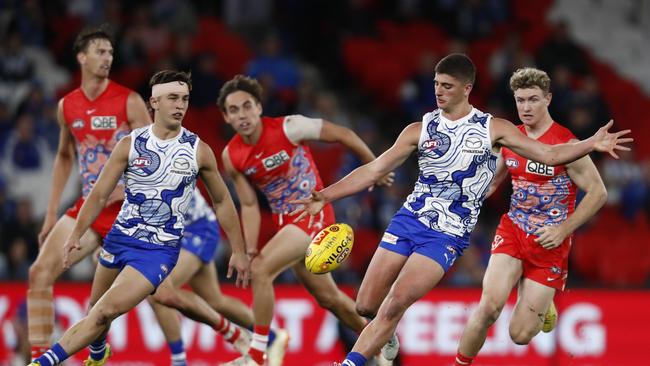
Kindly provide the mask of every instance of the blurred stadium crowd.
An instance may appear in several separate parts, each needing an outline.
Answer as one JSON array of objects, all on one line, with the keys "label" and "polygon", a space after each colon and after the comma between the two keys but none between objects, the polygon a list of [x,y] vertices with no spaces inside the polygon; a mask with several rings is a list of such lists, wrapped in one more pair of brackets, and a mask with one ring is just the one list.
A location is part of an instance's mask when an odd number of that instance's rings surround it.
[{"label": "blurred stadium crowd", "polygon": [[[621,161],[593,155],[609,191],[608,205],[575,236],[569,286],[649,287],[650,275],[650,91],[641,89],[649,84],[647,75],[625,73],[634,66],[600,57],[605,47],[623,48],[628,40],[650,35],[650,8],[644,1],[493,0],[314,0],[229,0],[213,1],[151,0],[114,1],[102,0],[0,0],[0,273],[0,280],[26,280],[28,269],[38,250],[37,236],[48,199],[52,164],[58,141],[56,101],[79,84],[79,70],[70,45],[84,25],[107,23],[116,31],[115,56],[110,78],[138,91],[146,101],[149,97],[148,78],[157,70],[169,68],[192,71],[194,86],[185,126],[199,134],[219,154],[231,134],[214,102],[222,82],[241,72],[260,79],[265,88],[264,113],[270,116],[298,113],[326,119],[352,128],[379,154],[407,123],[421,119],[422,114],[436,107],[433,92],[433,68],[439,58],[450,52],[464,52],[474,59],[480,74],[469,101],[477,107],[517,122],[515,104],[507,84],[511,73],[519,67],[535,65],[551,73],[553,98],[550,115],[584,139],[613,117],[619,128],[633,128],[634,152],[621,155]],[[355,227],[356,239],[352,259],[334,275],[347,283],[358,283],[389,219],[412,188],[416,168],[414,159],[397,173],[396,185],[336,202],[337,220]],[[473,245],[445,281],[452,286],[479,286],[497,221],[509,205],[509,186],[505,186],[487,201],[473,237]],[[323,178],[329,184],[360,164],[340,147],[321,144],[312,146]],[[599,36],[587,20],[600,17],[626,30]],[[89,280],[94,266],[88,260],[66,275],[69,280]],[[71,180],[64,199],[65,207],[77,196],[78,185]],[[648,57],[649,50],[639,46],[628,62]],[[294,281],[289,272],[280,280]],[[609,42],[589,42],[603,38]]]}]

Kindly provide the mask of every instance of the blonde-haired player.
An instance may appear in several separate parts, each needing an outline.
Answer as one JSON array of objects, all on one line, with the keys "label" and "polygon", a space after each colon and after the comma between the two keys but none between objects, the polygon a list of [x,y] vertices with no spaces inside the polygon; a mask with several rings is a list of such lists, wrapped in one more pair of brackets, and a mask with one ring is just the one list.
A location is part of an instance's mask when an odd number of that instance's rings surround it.
[{"label": "blonde-haired player", "polygon": [[[483,292],[478,306],[469,319],[461,338],[455,365],[470,365],[484,343],[489,327],[497,320],[513,287],[518,285],[518,299],[513,311],[509,329],[512,340],[518,344],[528,344],[540,330],[551,331],[555,324],[557,313],[552,301],[556,290],[564,290],[568,272],[568,256],[572,240],[572,233],[594,215],[605,202],[607,194],[604,185],[594,164],[588,156],[564,165],[551,166],[535,160],[525,158],[503,147],[489,194],[503,181],[507,173],[511,174],[513,191],[509,212],[503,215],[492,244],[492,253],[483,282]],[[548,110],[552,97],[550,91],[550,79],[544,71],[533,68],[524,68],[516,71],[510,79],[510,86],[513,92],[519,117],[522,123],[518,128],[526,136],[546,144],[559,144],[577,140],[573,134],[553,120]],[[574,212],[576,200],[576,187],[587,194]]]}]

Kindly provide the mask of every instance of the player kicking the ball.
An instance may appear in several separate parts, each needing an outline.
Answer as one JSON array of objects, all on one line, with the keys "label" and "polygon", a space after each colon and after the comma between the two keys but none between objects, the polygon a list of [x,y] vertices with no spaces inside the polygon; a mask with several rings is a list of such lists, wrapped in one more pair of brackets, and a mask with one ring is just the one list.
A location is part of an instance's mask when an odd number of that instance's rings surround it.
[{"label": "player kicking the ball", "polygon": [[[505,177],[507,172],[511,173],[513,191],[509,213],[503,215],[492,244],[492,253],[483,282],[483,292],[478,306],[469,319],[461,338],[455,364],[459,366],[470,365],[485,341],[488,329],[498,318],[513,287],[519,285],[518,298],[510,322],[510,336],[516,344],[528,344],[540,330],[548,332],[554,327],[557,314],[552,301],[556,290],[563,290],[566,285],[568,258],[573,232],[595,214],[606,201],[607,193],[596,167],[588,156],[565,165],[549,166],[520,156],[511,150],[503,147],[489,196]],[[551,101],[550,79],[544,71],[532,68],[526,68],[515,71],[510,80],[510,86],[513,91],[519,117],[523,124],[517,127],[528,137],[547,144],[556,144],[577,140],[570,131],[553,121],[547,109]],[[575,212],[576,188],[580,188],[586,194]]]},{"label": "player kicking the ball", "polygon": [[552,166],[565,164],[578,159],[592,151],[608,152],[616,158],[615,150],[629,150],[620,144],[633,140],[620,137],[630,131],[609,134],[610,122],[588,140],[555,145],[546,145],[523,134],[511,123],[482,112],[470,105],[468,99],[475,77],[475,66],[466,55],[452,54],[445,57],[436,65],[434,83],[438,109],[424,115],[422,121],[410,124],[402,132],[392,147],[375,160],[357,169],[338,182],[322,190],[314,192],[310,198],[302,201],[305,210],[298,219],[308,214],[320,215],[323,207],[330,202],[363,190],[404,162],[414,151],[418,150],[419,176],[413,192],[393,218],[387,229],[366,273],[357,298],[357,307],[373,314],[378,308],[378,314],[363,331],[352,350],[341,364],[351,366],[364,366],[369,357],[375,354],[394,332],[400,319],[409,306],[433,289],[469,243],[469,236],[477,221],[479,212],[496,170],[498,149],[506,146],[521,156]]},{"label": "player kicking the ball", "polygon": [[[298,115],[273,118],[262,116],[261,94],[263,89],[255,79],[239,75],[222,86],[218,102],[226,121],[238,133],[228,144],[223,153],[223,163],[227,173],[233,180],[241,203],[242,219],[248,255],[252,258],[251,264],[253,296],[253,310],[255,321],[253,341],[248,354],[225,365],[247,365],[252,366],[264,364],[265,352],[274,305],[273,281],[285,269],[292,268],[296,275],[321,306],[333,312],[346,325],[359,333],[366,324],[366,320],[356,313],[353,301],[338,289],[330,274],[316,275],[307,271],[302,261],[311,238],[323,228],[335,222],[333,208],[328,204],[314,221],[314,225],[308,227],[309,219],[296,222],[288,214],[296,208],[290,201],[309,196],[313,190],[322,188],[322,183],[308,147],[302,143],[309,140],[343,143],[366,163],[374,160],[374,155],[362,140],[351,130],[320,119],[313,119]],[[262,191],[270,204],[276,228],[276,233],[258,254],[257,247],[261,219],[255,191],[251,183]],[[379,185],[392,183],[392,174],[388,171],[374,182]],[[282,360],[268,360],[277,365]]]},{"label": "player kicking the ball", "polygon": [[211,196],[217,217],[234,247],[228,273],[237,272],[237,285],[247,286],[249,265],[245,253],[238,216],[225,184],[219,174],[215,158],[210,148],[191,132],[183,128],[181,124],[189,104],[190,78],[185,72],[161,71],[151,78],[152,94],[150,102],[154,110],[154,124],[134,131],[119,141],[104,167],[100,176],[80,210],[76,224],[64,247],[63,264],[69,266],[70,253],[84,249],[79,239],[98,215],[116,184],[123,175],[126,183],[126,199],[112,228],[105,240],[93,282],[91,298],[99,298],[86,317],[66,331],[58,342],[30,365],[50,366],[59,364],[97,339],[108,329],[112,320],[136,306],[159,286],[176,265],[180,249],[179,244],[184,225],[184,215],[188,208],[198,176],[202,178]]}]

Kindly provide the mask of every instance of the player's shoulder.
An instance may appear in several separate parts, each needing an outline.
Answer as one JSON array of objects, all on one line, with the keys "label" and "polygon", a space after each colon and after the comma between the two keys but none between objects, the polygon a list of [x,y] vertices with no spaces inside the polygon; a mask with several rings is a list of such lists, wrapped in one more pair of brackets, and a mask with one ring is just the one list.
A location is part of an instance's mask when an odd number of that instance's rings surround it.
[{"label": "player's shoulder", "polygon": [[551,131],[555,137],[564,141],[568,141],[570,140],[577,139],[570,129],[555,121],[554,121],[551,127]]},{"label": "player's shoulder", "polygon": [[135,92],[131,89],[116,82],[110,79],[108,87],[111,92],[118,94],[122,94],[128,96]]}]

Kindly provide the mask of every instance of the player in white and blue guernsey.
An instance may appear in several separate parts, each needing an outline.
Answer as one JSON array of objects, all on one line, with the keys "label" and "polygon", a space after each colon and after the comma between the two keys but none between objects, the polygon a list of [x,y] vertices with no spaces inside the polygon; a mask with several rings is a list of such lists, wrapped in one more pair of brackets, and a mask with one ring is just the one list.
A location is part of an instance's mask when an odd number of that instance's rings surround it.
[{"label": "player in white and blue guernsey", "polygon": [[628,149],[618,144],[632,140],[619,137],[629,131],[608,134],[611,122],[585,141],[555,145],[545,145],[524,135],[511,123],[482,112],[471,106],[468,99],[475,77],[475,67],[467,55],[451,54],[442,59],[436,66],[434,84],[438,109],[425,115],[422,121],[411,124],[404,129],[392,147],[374,161],[357,169],[338,182],[312,195],[310,199],[297,201],[305,204],[303,214],[317,214],[324,204],[370,187],[378,179],[404,162],[414,150],[418,152],[419,177],[414,190],[400,210],[396,213],[387,229],[366,273],[357,298],[357,309],[363,315],[374,318],[362,332],[353,349],[341,364],[351,366],[363,366],[392,336],[400,319],[408,307],[436,286],[444,274],[469,244],[469,236],[477,221],[482,204],[495,172],[498,149],[504,146],[527,158],[550,165],[561,164],[576,160],[592,151],[606,151],[616,157],[614,149]]},{"label": "player in white and blue guernsey", "polygon": [[134,131],[119,141],[79,213],[77,222],[64,247],[64,266],[69,265],[69,253],[81,249],[80,238],[103,208],[108,197],[120,178],[124,177],[126,199],[110,232],[106,236],[93,282],[91,300],[94,304],[86,317],[70,328],[54,346],[30,365],[50,366],[58,364],[105,334],[113,319],[133,308],[155,290],[172,271],[178,259],[186,214],[192,198],[198,175],[202,178],[211,196],[217,216],[231,242],[233,249],[229,272],[237,271],[237,285],[247,285],[249,274],[249,262],[246,256],[238,216],[227,188],[219,173],[214,155],[210,148],[193,133],[182,127],[182,121],[189,105],[190,74],[173,71],[161,71],[153,76],[150,82],[152,88],[151,105],[154,111],[154,124]]}]

